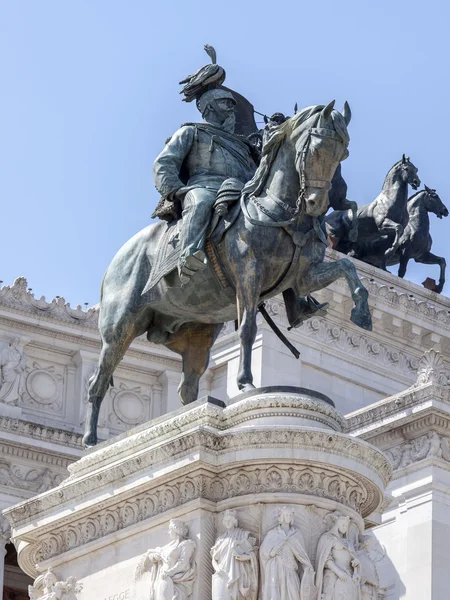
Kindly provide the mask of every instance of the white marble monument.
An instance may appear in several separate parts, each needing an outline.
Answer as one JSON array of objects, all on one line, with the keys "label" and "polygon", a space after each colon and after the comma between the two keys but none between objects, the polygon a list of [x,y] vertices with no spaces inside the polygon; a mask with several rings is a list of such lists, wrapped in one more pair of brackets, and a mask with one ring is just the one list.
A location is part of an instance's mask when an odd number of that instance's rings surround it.
[{"label": "white marble monument", "polygon": [[342,588],[351,593],[360,583],[351,571],[358,562],[356,554],[359,537],[364,531],[364,518],[380,509],[392,470],[388,459],[376,448],[343,432],[344,420],[323,395],[305,390],[284,388],[246,395],[229,406],[207,398],[160,418],[99,446],[69,468],[71,475],[56,488],[13,507],[4,513],[10,521],[21,567],[34,578],[51,569],[59,581],[78,582],[77,600],[100,598],[124,598],[160,600],[219,600],[248,598],[270,600],[316,599],[316,588],[335,586],[337,599]]}]

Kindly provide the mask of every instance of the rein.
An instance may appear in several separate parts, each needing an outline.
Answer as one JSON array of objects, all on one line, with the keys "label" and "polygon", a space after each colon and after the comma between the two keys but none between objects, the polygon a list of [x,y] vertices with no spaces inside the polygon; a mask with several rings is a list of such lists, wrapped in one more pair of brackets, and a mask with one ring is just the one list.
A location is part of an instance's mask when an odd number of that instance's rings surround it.
[{"label": "rein", "polygon": [[[342,139],[334,130],[326,128],[314,128],[310,127],[307,136],[301,150],[296,153],[296,163],[299,155],[301,155],[300,162],[300,190],[295,209],[289,206],[282,200],[273,194],[270,190],[266,189],[266,193],[270,197],[287,212],[294,215],[290,219],[282,221],[267,222],[252,218],[249,213],[247,207],[247,194],[241,195],[241,208],[246,220],[253,225],[269,227],[283,228],[295,224],[301,211],[304,207],[304,203],[306,192],[308,187],[312,187],[330,190],[332,186],[330,181],[326,180],[310,180],[306,178],[306,157],[311,141],[312,136],[327,138],[331,138],[342,143]],[[259,202],[255,196],[251,195],[248,199],[262,212],[270,217],[270,212]]]}]

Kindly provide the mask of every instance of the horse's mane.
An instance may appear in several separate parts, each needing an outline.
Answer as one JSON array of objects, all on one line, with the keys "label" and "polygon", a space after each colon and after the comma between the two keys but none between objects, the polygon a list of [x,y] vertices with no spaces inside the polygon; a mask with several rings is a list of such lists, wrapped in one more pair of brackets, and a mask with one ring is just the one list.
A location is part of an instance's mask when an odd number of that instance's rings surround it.
[{"label": "horse's mane", "polygon": [[427,193],[425,189],[415,192],[412,196],[411,195],[408,199],[408,203],[416,199],[420,194]]},{"label": "horse's mane", "polygon": [[[243,194],[260,194],[269,174],[272,165],[276,157],[282,142],[308,121],[312,116],[317,115],[313,127],[317,122],[325,105],[317,105],[303,109],[287,120],[276,129],[270,136],[269,140],[264,144],[260,163],[252,179],[243,187]],[[338,111],[332,110],[331,117],[335,130],[340,136],[344,143],[348,145],[349,137],[344,118]]]}]

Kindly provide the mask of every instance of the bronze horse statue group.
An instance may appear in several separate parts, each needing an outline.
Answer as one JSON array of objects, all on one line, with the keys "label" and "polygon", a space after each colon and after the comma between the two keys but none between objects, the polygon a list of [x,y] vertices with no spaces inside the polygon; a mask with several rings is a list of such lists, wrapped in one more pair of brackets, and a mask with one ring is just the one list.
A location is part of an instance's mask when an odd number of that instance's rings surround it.
[{"label": "bronze horse statue group", "polygon": [[[420,185],[418,169],[404,154],[402,159],[393,165],[386,176],[381,193],[371,204],[358,208],[356,212],[347,210],[336,210],[325,217],[327,233],[335,248],[339,251],[385,270],[389,266],[400,264],[398,275],[404,277],[409,259],[413,259],[417,262],[427,264],[438,264],[440,268],[440,279],[434,291],[441,293],[445,282],[445,259],[431,253],[432,240],[429,232],[430,226],[428,213],[433,213],[439,218],[448,216],[448,211],[435,191],[428,187],[408,198],[408,185],[417,190]],[[358,234],[356,240],[352,234],[355,230],[355,221]]]},{"label": "bronze horse statue group", "polygon": [[[183,405],[197,400],[199,381],[209,362],[211,348],[225,322],[237,319],[239,324],[240,360],[237,382],[240,390],[246,391],[254,388],[251,365],[252,346],[257,332],[256,316],[259,305],[265,300],[291,288],[301,297],[327,286],[338,278],[346,278],[355,305],[351,312],[351,321],[368,330],[372,327],[367,294],[350,259],[324,262],[327,241],[321,218],[327,211],[332,178],[340,162],[348,156],[348,126],[350,115],[348,104],[340,114],[331,103],[327,106],[315,106],[300,111],[277,128],[264,147],[260,164],[253,178],[243,187],[240,204],[231,210],[235,214],[214,249],[230,282],[230,289],[224,291],[211,264],[187,285],[182,286],[176,269],[162,278],[153,289],[143,292],[156,259],[159,244],[169,226],[163,222],[157,222],[140,231],[119,250],[107,270],[102,283],[99,324],[102,346],[98,367],[90,381],[88,410],[84,444],[91,447],[97,443],[97,425],[100,406],[111,382],[113,373],[132,341],[145,333],[150,341],[162,344],[182,356],[182,373],[179,392]],[[266,215],[277,215],[276,222]]]}]

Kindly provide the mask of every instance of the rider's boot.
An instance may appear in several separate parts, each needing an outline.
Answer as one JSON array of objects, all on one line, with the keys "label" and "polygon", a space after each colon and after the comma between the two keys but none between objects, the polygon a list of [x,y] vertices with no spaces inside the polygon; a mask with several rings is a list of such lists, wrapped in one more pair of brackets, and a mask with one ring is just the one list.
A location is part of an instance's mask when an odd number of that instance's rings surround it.
[{"label": "rider's boot", "polygon": [[180,262],[179,269],[179,275],[181,283],[184,285],[188,283],[194,274],[206,267],[207,261],[206,255],[203,250],[199,249],[183,258]]},{"label": "rider's boot", "polygon": [[328,303],[320,303],[311,296],[309,295],[303,298],[297,296],[291,287],[283,292],[283,297],[285,304],[287,317],[290,325],[289,329],[296,328],[302,325],[304,321],[310,318],[314,315],[319,316],[325,316]]},{"label": "rider's boot", "polygon": [[183,203],[183,211],[180,240],[182,250],[179,265],[179,274],[182,285],[187,284],[196,273],[206,267],[207,261],[206,255],[203,249],[211,214],[212,207],[216,197],[216,192],[208,189],[200,188],[189,191],[185,197]]}]

